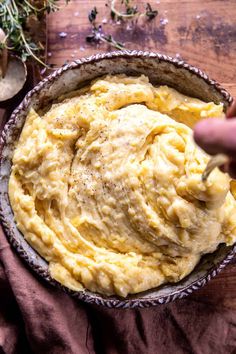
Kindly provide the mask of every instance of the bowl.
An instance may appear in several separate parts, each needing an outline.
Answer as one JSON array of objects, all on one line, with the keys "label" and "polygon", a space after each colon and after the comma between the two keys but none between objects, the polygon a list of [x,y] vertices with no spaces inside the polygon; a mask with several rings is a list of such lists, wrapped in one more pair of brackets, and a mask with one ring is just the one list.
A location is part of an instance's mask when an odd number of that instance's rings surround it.
[{"label": "bowl", "polygon": [[3,78],[3,73],[0,67],[0,107],[7,107],[11,103],[13,98],[18,98],[15,96],[19,96],[25,84],[27,77],[27,69],[26,65],[19,57],[15,56],[9,56],[8,59],[6,70]]},{"label": "bowl", "polygon": [[33,90],[28,93],[18,108],[14,111],[2,132],[0,140],[0,150],[1,154],[0,167],[0,216],[3,227],[10,243],[22,259],[27,263],[30,268],[48,283],[61,289],[73,297],[85,302],[105,306],[109,308],[124,308],[147,307],[163,304],[185,297],[203,286],[221,271],[232,259],[236,252],[236,245],[230,246],[223,244],[213,253],[204,256],[192,272],[181,281],[175,284],[167,284],[157,288],[123,298],[116,296],[106,296],[85,290],[76,292],[66,288],[50,277],[47,262],[25,241],[23,236],[16,226],[8,195],[8,183],[11,166],[11,160],[14,147],[23,126],[27,113],[31,107],[37,110],[46,107],[56,100],[61,95],[79,88],[100,75],[124,73],[131,75],[138,75],[143,74],[147,75],[153,84],[166,84],[187,95],[201,99],[205,101],[223,102],[225,110],[233,99],[228,92],[219,86],[217,82],[209,78],[205,73],[181,60],[157,53],[137,51],[118,51],[113,53],[100,54],[78,60],[64,66],[39,83]]}]

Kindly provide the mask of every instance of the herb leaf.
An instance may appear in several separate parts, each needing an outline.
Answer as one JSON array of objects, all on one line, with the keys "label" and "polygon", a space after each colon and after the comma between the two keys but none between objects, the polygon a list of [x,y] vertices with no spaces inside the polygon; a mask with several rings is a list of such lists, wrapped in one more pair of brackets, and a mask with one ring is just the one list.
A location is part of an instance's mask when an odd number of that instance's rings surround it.
[{"label": "herb leaf", "polygon": [[124,48],[124,44],[117,41],[109,34],[109,35],[104,34],[102,30],[102,26],[100,24],[97,28],[95,25],[92,29],[92,32],[88,35],[86,37],[86,41],[89,43],[96,43],[105,42],[109,44],[117,49],[122,49]]},{"label": "herb leaf", "polygon": [[150,21],[151,20],[153,19],[158,15],[158,11],[153,9],[152,8],[150,4],[151,3],[146,3],[146,9],[145,13],[141,13],[138,9],[138,6],[131,6],[130,0],[121,0],[120,3],[125,6],[125,12],[122,12],[117,9],[116,6],[117,1],[115,0],[111,0],[111,11],[110,15],[113,20],[129,19],[135,17],[135,16],[146,15]]},{"label": "herb leaf", "polygon": [[112,19],[116,19],[118,20],[132,18],[137,14],[139,14],[139,12],[137,6],[130,6],[129,0],[121,0],[121,4],[124,4],[125,6],[125,12],[121,12],[117,10],[116,5],[116,0],[111,0],[111,17]]},{"label": "herb leaf", "polygon": [[[158,11],[153,9],[149,3],[146,3],[146,8],[144,13],[140,13],[137,6],[131,6],[131,0],[120,0],[120,4],[123,5],[123,12],[118,11],[115,6],[117,2],[116,0],[111,0],[110,7],[110,15],[112,20],[116,21],[126,19],[132,19],[135,17],[143,16],[147,16],[148,20],[152,20],[158,15]],[[119,42],[114,39],[112,35],[108,34],[108,35],[103,32],[102,25],[96,26],[95,22],[98,12],[95,6],[89,13],[88,17],[89,21],[92,25],[91,33],[87,34],[86,41],[90,43],[100,43],[101,41],[105,42],[118,49],[122,49],[125,47],[124,44]],[[105,6],[108,7],[108,5],[106,2]]]},{"label": "herb leaf", "polygon": [[147,2],[146,7],[146,13],[145,13],[149,20],[152,20],[153,19],[158,15],[158,11],[157,10],[153,10],[149,2],[148,4]]},{"label": "herb leaf", "polygon": [[[0,4],[0,27],[6,34],[6,40],[0,46],[6,48],[19,56],[24,61],[31,59],[46,67],[44,55],[44,48],[39,38],[40,24],[44,15],[51,12],[57,11],[59,8],[58,4],[60,0],[34,0],[36,1],[28,0],[2,0]],[[67,4],[69,0],[66,1]]]},{"label": "herb leaf", "polygon": [[96,7],[94,7],[89,13],[88,18],[91,23],[94,23],[96,19],[98,12]]}]

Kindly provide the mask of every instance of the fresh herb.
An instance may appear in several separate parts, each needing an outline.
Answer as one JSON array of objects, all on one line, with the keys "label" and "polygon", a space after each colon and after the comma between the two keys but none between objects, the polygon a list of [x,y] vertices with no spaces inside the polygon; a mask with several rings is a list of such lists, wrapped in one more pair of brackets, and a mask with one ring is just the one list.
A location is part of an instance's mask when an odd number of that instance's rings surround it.
[{"label": "fresh herb", "polygon": [[122,49],[124,48],[124,44],[117,41],[110,35],[107,35],[103,33],[102,27],[100,24],[98,27],[94,26],[90,34],[86,36],[86,41],[89,43],[95,43],[99,44],[101,41],[109,44],[117,49]]},{"label": "fresh herb", "polygon": [[101,30],[102,26],[100,25],[97,27],[93,27],[91,32],[90,34],[86,36],[86,41],[90,43],[94,42],[95,43],[99,43],[101,35]]},{"label": "fresh herb", "polygon": [[126,14],[128,15],[132,15],[133,16],[137,14],[138,12],[138,7],[136,6],[132,7],[127,7],[126,10]]},{"label": "fresh herb", "polygon": [[137,6],[130,6],[130,2],[126,0],[125,1],[121,0],[121,4],[124,4],[125,6],[125,12],[121,12],[117,10],[116,5],[117,0],[112,0],[111,3],[111,17],[113,20],[116,19],[118,20],[125,19],[133,18],[135,15],[139,13],[138,10]]},{"label": "fresh herb", "polygon": [[116,16],[116,15],[111,9],[110,16],[112,20],[115,20]]},{"label": "fresh herb", "polygon": [[[40,24],[45,14],[57,11],[59,8],[58,4],[59,0],[34,0],[36,1],[28,0],[2,0],[0,4],[0,26],[6,35],[5,39],[1,43],[1,48],[5,48],[17,55],[24,61],[31,59],[46,67],[43,56],[45,49],[40,37],[41,29]],[[66,1],[67,4],[69,0]]]},{"label": "fresh herb", "polygon": [[111,35],[104,35],[103,38],[105,41],[114,47],[118,49],[122,49],[124,48],[124,44],[115,40]]},{"label": "fresh herb", "polygon": [[96,19],[98,12],[95,6],[89,13],[88,16],[89,21],[92,25],[91,33],[90,34],[86,36],[86,41],[89,43],[100,43],[101,41],[104,42],[108,43],[112,46],[118,49],[123,49],[124,47],[125,46],[121,43],[115,40],[111,35],[107,35],[104,33],[103,32],[102,25],[96,25]]},{"label": "fresh herb", "polygon": [[96,19],[98,12],[96,7],[94,7],[90,12],[88,16],[89,21],[92,23],[94,23]]},{"label": "fresh herb", "polygon": [[147,2],[146,7],[146,13],[145,13],[149,20],[152,20],[153,19],[158,15],[158,11],[157,10],[153,10],[149,2],[148,4]]},{"label": "fresh herb", "polygon": [[[115,0],[111,0],[110,7],[110,15],[113,20],[117,21],[125,19],[129,20],[135,17],[138,19],[139,16],[146,16],[150,20],[154,19],[157,16],[158,12],[157,10],[153,10],[149,3],[146,4],[146,11],[143,13],[139,12],[137,5],[133,6],[131,0],[120,0],[120,4],[123,8],[123,12],[118,11],[116,7],[117,1]],[[86,38],[86,41],[90,43],[96,43],[105,42],[118,49],[122,49],[125,47],[124,44],[119,42],[114,39],[112,35],[108,35],[103,32],[103,28],[101,24],[97,26],[96,22],[98,13],[96,6],[89,12],[88,17],[89,21],[92,25],[91,32]],[[108,7],[108,5],[106,2],[105,6]]]},{"label": "fresh herb", "polygon": [[131,1],[129,0],[121,0],[120,4],[125,6],[125,10],[124,12],[120,12],[116,7],[117,0],[112,0],[111,3],[111,11],[110,15],[113,20],[129,19],[142,15],[146,15],[150,21],[151,20],[153,19],[157,16],[158,12],[157,10],[153,10],[149,2],[146,5],[146,9],[145,13],[141,13],[138,9],[138,6],[131,6]]}]

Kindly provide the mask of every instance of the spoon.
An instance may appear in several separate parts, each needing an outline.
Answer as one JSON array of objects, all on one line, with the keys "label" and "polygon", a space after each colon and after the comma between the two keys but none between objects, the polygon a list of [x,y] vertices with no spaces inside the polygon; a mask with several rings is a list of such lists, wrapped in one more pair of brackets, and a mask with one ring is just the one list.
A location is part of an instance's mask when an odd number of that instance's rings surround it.
[{"label": "spoon", "polygon": [[[225,164],[229,162],[229,158],[227,155],[223,154],[217,154],[214,156],[212,156],[208,162],[206,167],[203,173],[202,174],[202,181],[205,182],[209,176],[212,171],[217,167],[223,166]],[[232,118],[236,116],[236,100],[234,100],[228,109],[226,113],[226,119],[228,119]]]},{"label": "spoon", "polygon": [[218,154],[210,158],[204,171],[202,174],[202,181],[205,182],[209,176],[212,171],[217,167],[219,167],[223,165],[229,161],[229,159],[227,155],[222,154]]}]

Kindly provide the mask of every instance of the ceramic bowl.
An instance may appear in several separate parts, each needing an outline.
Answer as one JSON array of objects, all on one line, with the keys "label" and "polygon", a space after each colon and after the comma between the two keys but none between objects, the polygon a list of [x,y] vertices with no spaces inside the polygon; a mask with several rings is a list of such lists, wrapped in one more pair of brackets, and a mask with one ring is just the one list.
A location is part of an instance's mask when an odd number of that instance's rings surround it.
[{"label": "ceramic bowl", "polygon": [[88,58],[78,60],[59,69],[38,84],[33,90],[28,93],[23,101],[11,116],[2,133],[0,143],[1,156],[0,167],[0,216],[4,229],[9,241],[22,259],[27,263],[30,268],[46,281],[78,299],[88,303],[93,303],[111,308],[124,308],[147,307],[163,304],[184,297],[203,286],[230,262],[236,251],[236,246],[230,246],[222,245],[212,254],[204,256],[191,274],[176,284],[169,284],[141,293],[123,298],[115,296],[106,296],[91,292],[87,290],[76,292],[68,289],[51,278],[48,269],[48,264],[24,239],[22,234],[16,227],[8,196],[8,182],[11,166],[11,159],[14,145],[18,138],[28,112],[31,107],[37,110],[47,106],[57,100],[58,96],[79,88],[95,78],[105,74],[112,74],[125,73],[129,75],[138,75],[143,74],[147,75],[153,84],[166,84],[192,97],[196,97],[205,101],[223,102],[225,110],[232,100],[230,94],[200,70],[179,59],[156,53],[136,51],[122,51],[95,55]]}]

